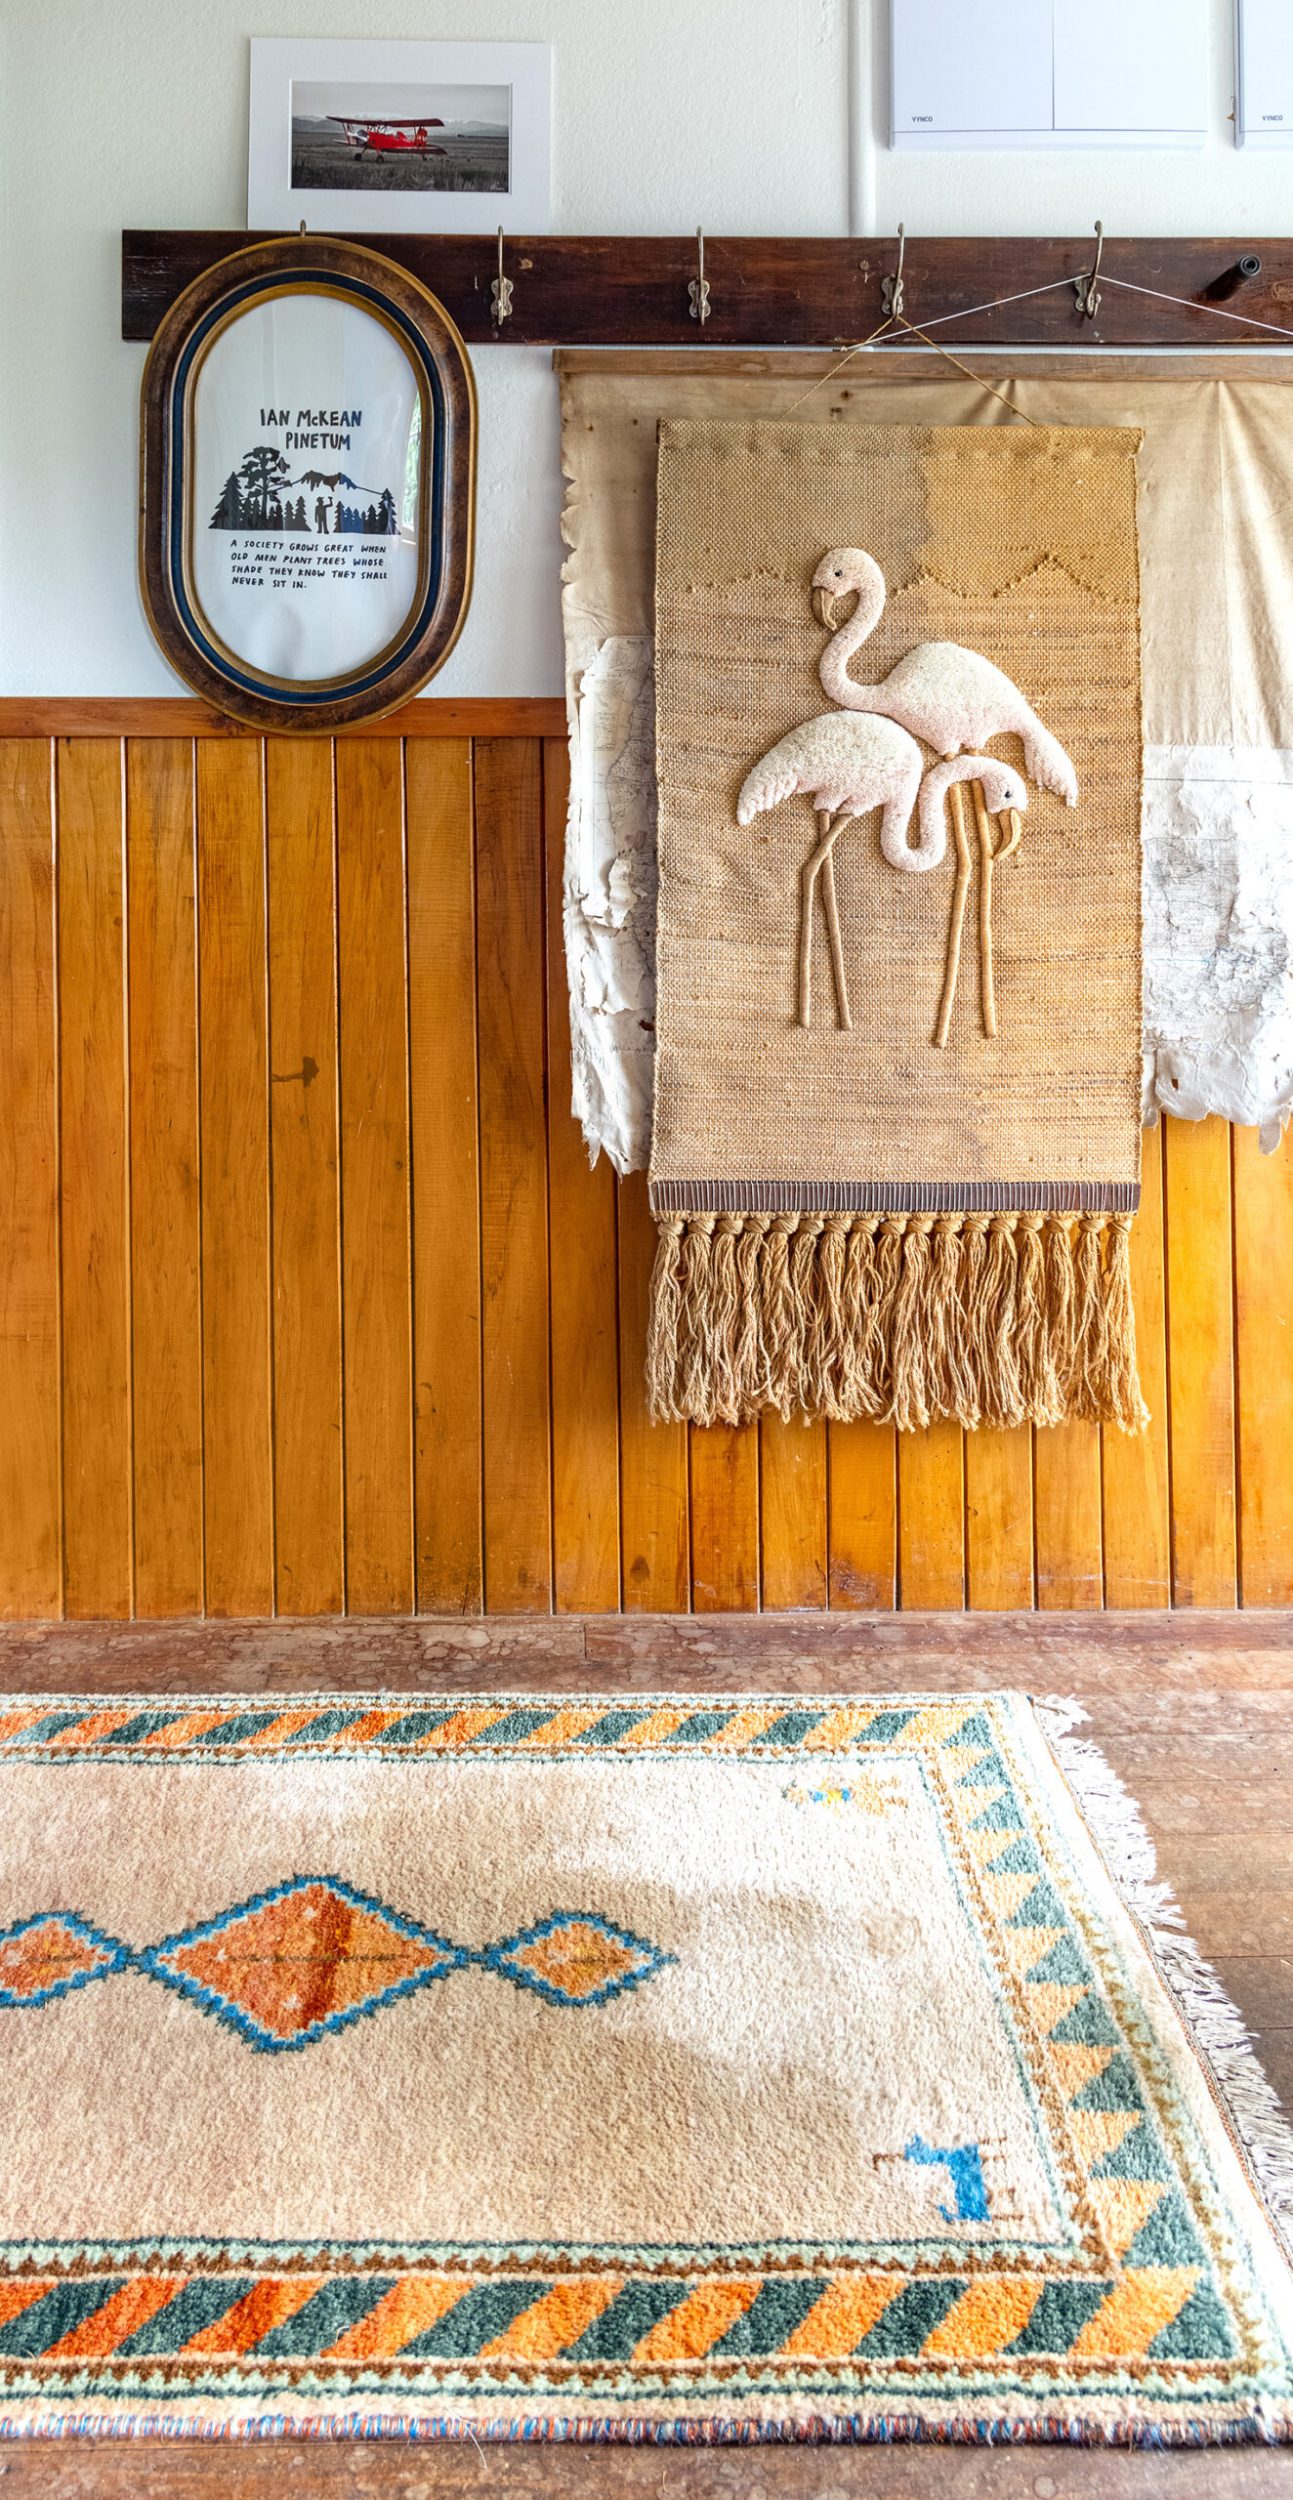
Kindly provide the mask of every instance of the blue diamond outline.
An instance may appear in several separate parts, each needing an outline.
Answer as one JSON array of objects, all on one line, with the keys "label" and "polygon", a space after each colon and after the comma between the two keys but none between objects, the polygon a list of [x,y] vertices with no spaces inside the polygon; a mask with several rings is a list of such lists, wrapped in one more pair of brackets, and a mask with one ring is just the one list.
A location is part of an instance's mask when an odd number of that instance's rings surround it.
[{"label": "blue diamond outline", "polygon": [[58,1910],[46,1910],[29,1916],[0,1931],[0,1946],[46,1924],[59,1924],[106,1956],[97,1966],[74,1973],[30,1995],[0,1987],[0,2010],[32,2010],[131,1966],[135,1958],[130,1947],[74,1913]]},{"label": "blue diamond outline", "polygon": [[[605,2003],[640,1986],[678,1958],[594,1911],[562,1910],[481,1951],[474,1958],[487,1969],[564,2010],[580,2010]],[[574,1923],[590,1927],[643,1957],[642,1966],[606,1982],[597,1990],[585,1996],[569,1995],[514,1961],[516,1951]]]},{"label": "blue diamond outline", "polygon": [[[387,1903],[330,1874],[296,1875],[237,1903],[208,1921],[181,1930],[133,1956],[135,1965],[224,2024],[259,2053],[294,2052],[347,2027],[469,1965],[477,1957],[419,1921],[393,1910]],[[349,2007],[340,2008],[286,2039],[270,2033],[236,2001],[170,1967],[164,1957],[183,1946],[205,1941],[288,1895],[316,1887],[330,1890],[352,1906],[379,1915],[396,1933],[436,1948],[440,1960]]]}]

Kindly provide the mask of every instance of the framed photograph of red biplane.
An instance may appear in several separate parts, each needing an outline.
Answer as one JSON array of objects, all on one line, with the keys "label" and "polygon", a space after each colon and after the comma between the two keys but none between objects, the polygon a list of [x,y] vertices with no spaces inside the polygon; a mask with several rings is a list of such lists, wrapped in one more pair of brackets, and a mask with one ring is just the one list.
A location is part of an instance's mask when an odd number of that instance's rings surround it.
[{"label": "framed photograph of red biplane", "polygon": [[165,315],[151,346],[143,380],[140,572],[143,601],[158,642],[181,677],[221,710],[258,728],[325,731],[385,713],[416,692],[447,658],[467,613],[472,571],[476,405],[464,343],[442,304],[409,273],[359,242],[305,234],[248,247],[213,265],[189,286]]},{"label": "framed photograph of red biplane", "polygon": [[398,232],[546,232],[550,213],[550,47],[540,43],[252,39],[247,223],[254,228],[298,229],[300,221],[329,231]]}]

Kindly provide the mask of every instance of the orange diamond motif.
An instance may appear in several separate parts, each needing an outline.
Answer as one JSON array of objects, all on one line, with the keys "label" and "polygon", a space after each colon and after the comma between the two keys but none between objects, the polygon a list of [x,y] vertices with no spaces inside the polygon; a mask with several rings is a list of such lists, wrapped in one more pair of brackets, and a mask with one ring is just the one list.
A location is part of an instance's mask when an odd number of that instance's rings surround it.
[{"label": "orange diamond motif", "polygon": [[139,1959],[151,1973],[218,2016],[259,2049],[298,2049],[459,1968],[470,1956],[434,1932],[335,1878],[297,1877],[151,1949]]}]

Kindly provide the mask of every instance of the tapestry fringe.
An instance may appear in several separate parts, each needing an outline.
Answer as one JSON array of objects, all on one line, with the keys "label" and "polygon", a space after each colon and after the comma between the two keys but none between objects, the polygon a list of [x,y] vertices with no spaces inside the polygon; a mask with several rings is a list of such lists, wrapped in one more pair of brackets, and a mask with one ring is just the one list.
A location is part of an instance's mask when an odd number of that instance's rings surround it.
[{"label": "tapestry fringe", "polygon": [[1210,2069],[1262,2199],[1286,2251],[1293,2261],[1293,2125],[1259,2063],[1251,2033],[1221,1981],[1187,1932],[1183,1911],[1159,1875],[1154,1845],[1138,1805],[1097,1744],[1072,1732],[1088,1720],[1086,1709],[1070,1696],[1033,1696],[1035,1715],[1123,1900],[1140,1925],[1200,2057]]},{"label": "tapestry fringe", "polygon": [[657,1420],[740,1423],[769,1408],[788,1418],[889,1421],[906,1432],[949,1418],[970,1429],[1089,1420],[1140,1432],[1149,1420],[1138,1382],[1129,1257],[1130,1214],[921,1214],[660,1214],[646,1361],[649,1405]]}]

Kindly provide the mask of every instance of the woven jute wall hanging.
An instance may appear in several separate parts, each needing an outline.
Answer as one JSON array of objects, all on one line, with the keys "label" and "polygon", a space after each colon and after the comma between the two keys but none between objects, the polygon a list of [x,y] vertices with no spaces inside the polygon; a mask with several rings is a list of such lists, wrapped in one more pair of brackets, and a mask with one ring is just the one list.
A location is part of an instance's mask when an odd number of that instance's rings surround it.
[{"label": "woven jute wall hanging", "polygon": [[1083,1417],[1136,1429],[1145,1421],[1136,1372],[1127,1236],[1139,1194],[1140,900],[1140,712],[1134,431],[1085,428],[922,428],[678,422],[660,425],[656,586],[660,888],[652,1203],[659,1230],[647,1370],[657,1415],[737,1422],[760,1411],[995,1426]]}]

